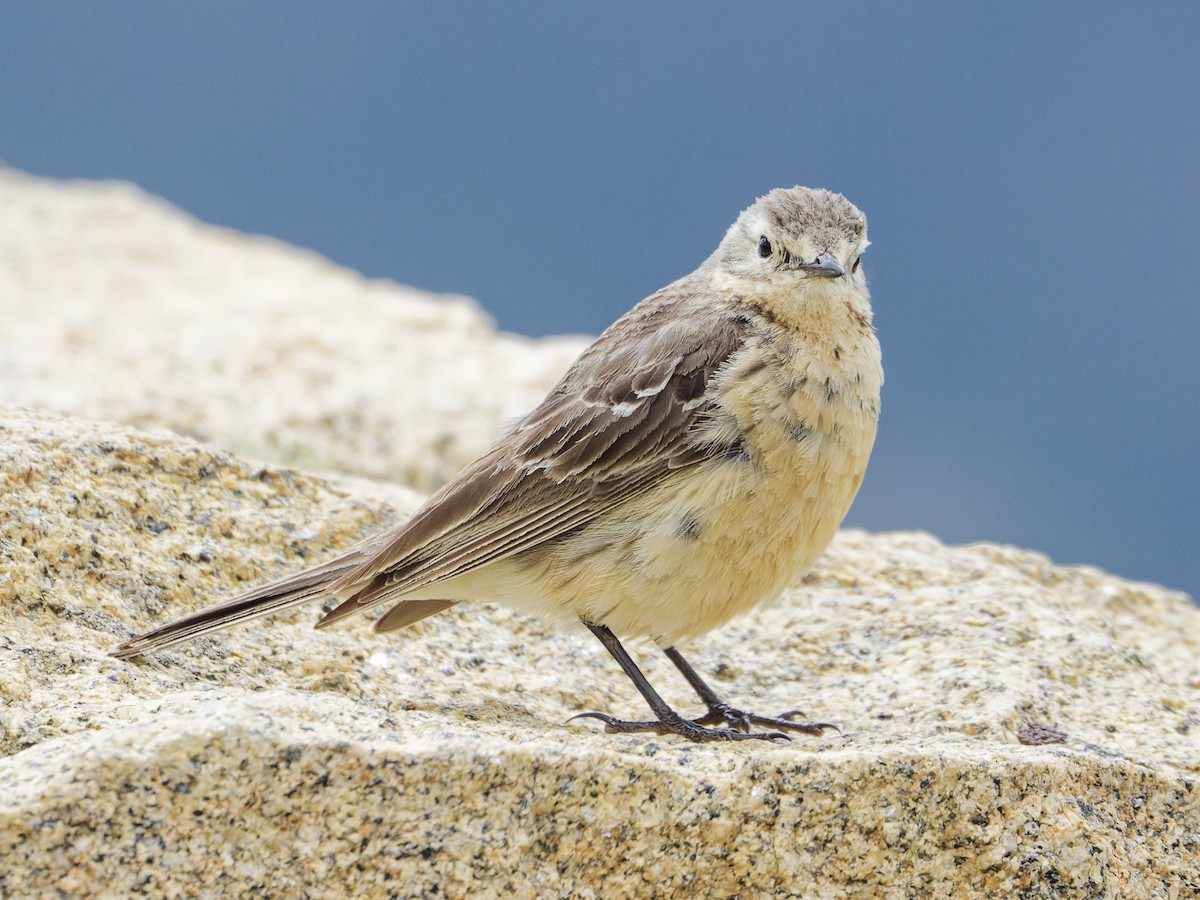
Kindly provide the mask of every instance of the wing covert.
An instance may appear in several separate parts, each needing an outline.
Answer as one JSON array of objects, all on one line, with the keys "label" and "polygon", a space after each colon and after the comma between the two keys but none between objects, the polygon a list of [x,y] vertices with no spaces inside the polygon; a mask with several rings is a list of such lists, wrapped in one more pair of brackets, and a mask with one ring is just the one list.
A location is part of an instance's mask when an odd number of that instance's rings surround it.
[{"label": "wing covert", "polygon": [[395,535],[379,555],[342,578],[334,588],[366,583],[361,590],[318,623],[324,625],[365,608],[435,584],[546,541],[585,523],[658,482],[673,470],[701,461],[715,451],[697,445],[694,423],[711,412],[712,377],[747,340],[746,320],[717,309],[702,315],[685,309],[687,296],[670,301],[655,294],[613,325],[581,356],[545,400],[482,457],[435,494]]}]

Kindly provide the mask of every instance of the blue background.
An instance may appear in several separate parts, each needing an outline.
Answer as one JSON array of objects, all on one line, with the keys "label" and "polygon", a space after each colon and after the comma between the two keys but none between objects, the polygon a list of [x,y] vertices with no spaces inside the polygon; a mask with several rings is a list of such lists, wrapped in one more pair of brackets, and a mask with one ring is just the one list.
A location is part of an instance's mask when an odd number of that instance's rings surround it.
[{"label": "blue background", "polygon": [[1200,594],[1200,407],[1196,352],[1200,321],[1200,3],[714,3],[594,4],[213,2],[190,3],[5,3],[0,21],[0,160],[51,177],[127,178],[207,220],[309,246],[367,274],[477,297],[506,329],[532,334],[598,331],[641,297],[697,265],[741,209],[770,188],[798,183],[841,190],[868,214],[874,245],[866,258],[887,370],[884,416],[872,467],[849,522],[873,529],[926,529],[949,541],[1003,540]]}]

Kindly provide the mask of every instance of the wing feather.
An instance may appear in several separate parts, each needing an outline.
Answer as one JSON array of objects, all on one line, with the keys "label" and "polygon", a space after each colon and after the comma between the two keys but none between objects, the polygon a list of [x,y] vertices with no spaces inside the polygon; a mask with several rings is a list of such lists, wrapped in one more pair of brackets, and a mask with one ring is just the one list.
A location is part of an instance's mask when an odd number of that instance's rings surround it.
[{"label": "wing feather", "polygon": [[578,527],[653,486],[679,468],[697,463],[720,450],[702,445],[695,425],[713,412],[713,377],[747,339],[746,321],[722,309],[687,309],[692,296],[677,285],[649,298],[612,326],[580,357],[548,397],[489,452],[453,479],[395,533],[380,553],[341,576],[333,590],[356,586],[358,591],[318,623],[318,628],[362,610],[428,587],[531,548]]}]

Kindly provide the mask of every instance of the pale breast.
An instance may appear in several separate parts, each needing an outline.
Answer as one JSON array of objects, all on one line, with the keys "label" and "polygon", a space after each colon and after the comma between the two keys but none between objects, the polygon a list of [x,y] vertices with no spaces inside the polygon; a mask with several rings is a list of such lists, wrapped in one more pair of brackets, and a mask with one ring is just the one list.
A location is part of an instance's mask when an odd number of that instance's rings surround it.
[{"label": "pale breast", "polygon": [[605,624],[621,636],[650,635],[666,645],[709,631],[735,615],[774,598],[816,561],[836,532],[861,482],[874,438],[879,388],[871,398],[870,380],[843,372],[828,384],[811,369],[803,376],[777,365],[757,366],[752,354],[734,362],[722,400],[731,414],[708,423],[721,450],[712,459],[676,473],[657,487],[617,508],[528,560],[537,572],[526,570],[521,589],[538,593],[533,608],[555,605],[562,613]]},{"label": "pale breast", "polygon": [[878,346],[867,322],[850,317],[843,328],[826,327],[819,342],[806,342],[802,351],[776,328],[751,339],[719,373],[715,386],[716,406],[700,427],[699,442],[714,449],[712,458],[679,470],[648,491],[603,514],[583,528],[521,556],[502,589],[504,602],[544,612],[548,609],[608,626],[620,636],[649,635],[665,645],[712,630],[736,614],[773,599],[817,560],[835,534],[862,481],[875,434],[882,377]]},{"label": "pale breast", "polygon": [[[758,604],[770,601],[815,563],[834,536],[861,484],[876,434],[882,377],[879,347],[870,325],[851,315],[823,329],[821,342],[806,342],[802,350],[773,332],[770,346],[752,342],[722,374],[720,396],[725,416],[715,418],[710,427],[737,450],[701,469],[680,493],[664,522],[641,543],[644,572],[665,580],[673,576],[686,584],[694,605],[670,617],[676,635],[699,634]],[[669,535],[672,522],[679,534]]]}]

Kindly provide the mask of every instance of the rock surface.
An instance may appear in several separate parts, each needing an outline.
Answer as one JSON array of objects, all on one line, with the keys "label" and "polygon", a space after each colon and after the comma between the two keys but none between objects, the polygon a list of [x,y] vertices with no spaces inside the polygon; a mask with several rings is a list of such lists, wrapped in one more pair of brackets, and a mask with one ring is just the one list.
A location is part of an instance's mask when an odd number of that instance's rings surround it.
[{"label": "rock surface", "polygon": [[535,341],[496,333],[487,316],[469,299],[432,295],[389,282],[368,280],[309,251],[205,224],[127,183],[51,181],[0,167],[0,395],[0,401],[151,428],[163,427],[231,448],[242,455],[320,470],[339,470],[433,489],[478,455],[508,419],[531,410],[585,344],[580,338]]},{"label": "rock surface", "polygon": [[[566,717],[583,709],[643,715],[628,683],[589,635],[557,633],[501,608],[457,608],[395,635],[375,636],[361,619],[320,634],[309,629],[315,609],[249,625],[130,665],[105,656],[123,636],[259,580],[316,561],[403,514],[413,495],[360,482],[352,491],[293,470],[255,464],[186,439],[3,407],[0,417],[0,895],[476,896],[781,895],[810,896],[1195,896],[1200,887],[1200,614],[1182,595],[1084,568],[1061,568],[1032,553],[990,545],[947,547],[922,534],[841,534],[816,572],[769,609],[697,642],[688,655],[731,700],[768,713],[798,704],[844,731],[782,744],[689,745],[672,738],[606,735]],[[658,653],[642,648],[649,675],[671,702],[692,709],[694,702]]]},{"label": "rock surface", "polygon": [[[578,352],[581,340],[533,341],[496,334],[474,304],[362,279],[307,252],[205,225],[128,185],[50,182],[0,168],[0,400],[80,417],[0,406],[0,896],[253,895],[288,896],[666,895],[1187,897],[1200,891],[1200,613],[1183,596],[1001,546],[946,547],[926,535],[842,533],[817,570],[773,607],[694,644],[688,656],[731,701],[762,712],[802,706],[814,717],[839,721],[844,731],[784,744],[688,745],[672,738],[603,735],[590,720],[563,723],[581,709],[644,716],[633,689],[589,634],[560,633],[498,607],[456,608],[397,635],[376,636],[362,619],[317,634],[314,608],[243,627],[130,666],[106,655],[125,636],[256,582],[316,562],[406,514],[418,497],[397,483],[432,487],[477,453],[506,418],[529,409]],[[640,647],[649,677],[674,705],[693,710],[696,702],[659,653]],[[172,428],[252,457],[369,477],[324,479],[161,432],[130,428]]]}]

